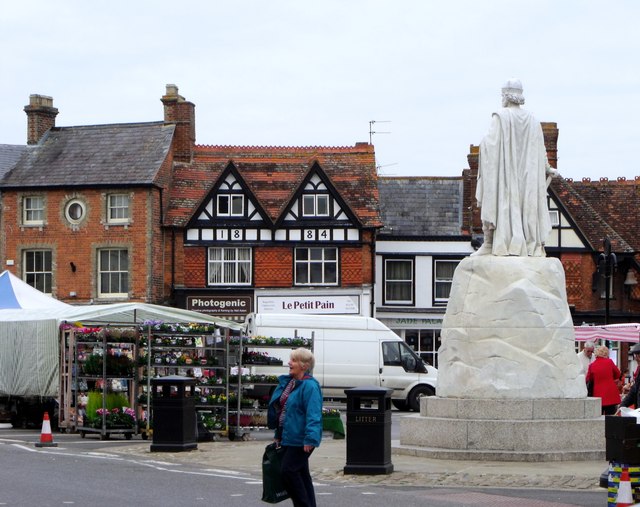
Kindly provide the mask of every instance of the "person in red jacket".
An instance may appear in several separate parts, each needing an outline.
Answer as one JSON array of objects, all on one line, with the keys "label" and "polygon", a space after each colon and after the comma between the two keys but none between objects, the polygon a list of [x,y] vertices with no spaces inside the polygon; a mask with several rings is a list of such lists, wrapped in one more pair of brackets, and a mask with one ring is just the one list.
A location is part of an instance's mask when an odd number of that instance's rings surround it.
[{"label": "person in red jacket", "polygon": [[589,365],[586,377],[586,382],[593,381],[593,397],[601,397],[602,415],[614,415],[621,400],[620,394],[616,382],[620,377],[621,373],[619,369],[609,357],[609,349],[605,346],[600,346],[595,351],[596,360]]}]

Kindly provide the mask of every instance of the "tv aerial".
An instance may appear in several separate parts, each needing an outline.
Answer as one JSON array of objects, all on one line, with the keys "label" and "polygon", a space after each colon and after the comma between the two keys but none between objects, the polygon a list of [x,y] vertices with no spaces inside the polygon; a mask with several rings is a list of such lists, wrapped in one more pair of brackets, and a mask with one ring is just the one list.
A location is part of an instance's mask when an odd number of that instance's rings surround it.
[{"label": "tv aerial", "polygon": [[392,132],[386,131],[375,131],[373,126],[377,123],[391,123],[391,121],[389,120],[385,120],[379,121],[375,120],[371,120],[370,122],[369,120],[369,137],[370,141],[369,144],[373,144],[372,141],[372,136],[375,134],[389,134]]}]

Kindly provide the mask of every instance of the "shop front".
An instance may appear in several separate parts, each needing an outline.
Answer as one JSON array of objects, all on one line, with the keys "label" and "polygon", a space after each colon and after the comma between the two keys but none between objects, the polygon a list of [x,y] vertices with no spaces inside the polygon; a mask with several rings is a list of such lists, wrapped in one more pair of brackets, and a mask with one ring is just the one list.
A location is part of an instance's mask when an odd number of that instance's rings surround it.
[{"label": "shop front", "polygon": [[381,312],[379,308],[376,318],[382,322],[399,336],[426,362],[432,366],[438,368],[438,360],[437,353],[441,343],[440,337],[444,315],[444,308],[441,313],[435,314],[421,314],[415,313],[409,314]]},{"label": "shop front", "polygon": [[301,289],[297,290],[291,289],[284,290],[270,289],[264,289],[240,291],[192,290],[176,290],[176,304],[180,307],[190,310],[234,321],[243,322],[248,314],[253,312],[262,313],[280,313],[370,316],[370,291],[366,289],[345,290],[339,289],[329,290]]}]

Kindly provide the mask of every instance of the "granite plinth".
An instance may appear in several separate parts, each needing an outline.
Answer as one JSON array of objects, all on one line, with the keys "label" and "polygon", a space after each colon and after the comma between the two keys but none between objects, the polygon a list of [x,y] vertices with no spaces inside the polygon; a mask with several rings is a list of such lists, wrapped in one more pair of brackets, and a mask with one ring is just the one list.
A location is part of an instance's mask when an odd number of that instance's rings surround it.
[{"label": "granite plinth", "polygon": [[464,399],[429,397],[421,399],[421,413],[401,419],[400,444],[393,452],[443,459],[462,459],[505,461],[575,461],[605,459],[605,445],[604,418],[600,415],[601,403],[599,398],[506,400],[502,399]]}]

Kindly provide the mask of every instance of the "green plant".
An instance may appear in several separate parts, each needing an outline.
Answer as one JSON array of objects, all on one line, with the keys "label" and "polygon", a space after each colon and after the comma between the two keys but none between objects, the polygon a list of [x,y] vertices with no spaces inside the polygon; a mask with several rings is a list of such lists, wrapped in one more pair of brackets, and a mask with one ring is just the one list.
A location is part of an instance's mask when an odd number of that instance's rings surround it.
[{"label": "green plant", "polygon": [[[129,400],[123,393],[107,393],[105,399],[105,408],[107,412],[107,421],[108,425],[121,424],[129,424],[131,416],[125,409],[129,410]],[[85,426],[100,428],[102,424],[102,419],[101,415],[103,410],[102,393],[98,391],[89,391],[86,411],[86,415],[87,422]]]},{"label": "green plant", "polygon": [[[107,355],[106,372],[109,375],[117,375],[130,376],[133,371],[133,361],[128,357],[123,355],[119,356],[109,354]],[[103,356],[99,354],[90,354],[83,363],[83,372],[88,375],[103,375]]]}]

